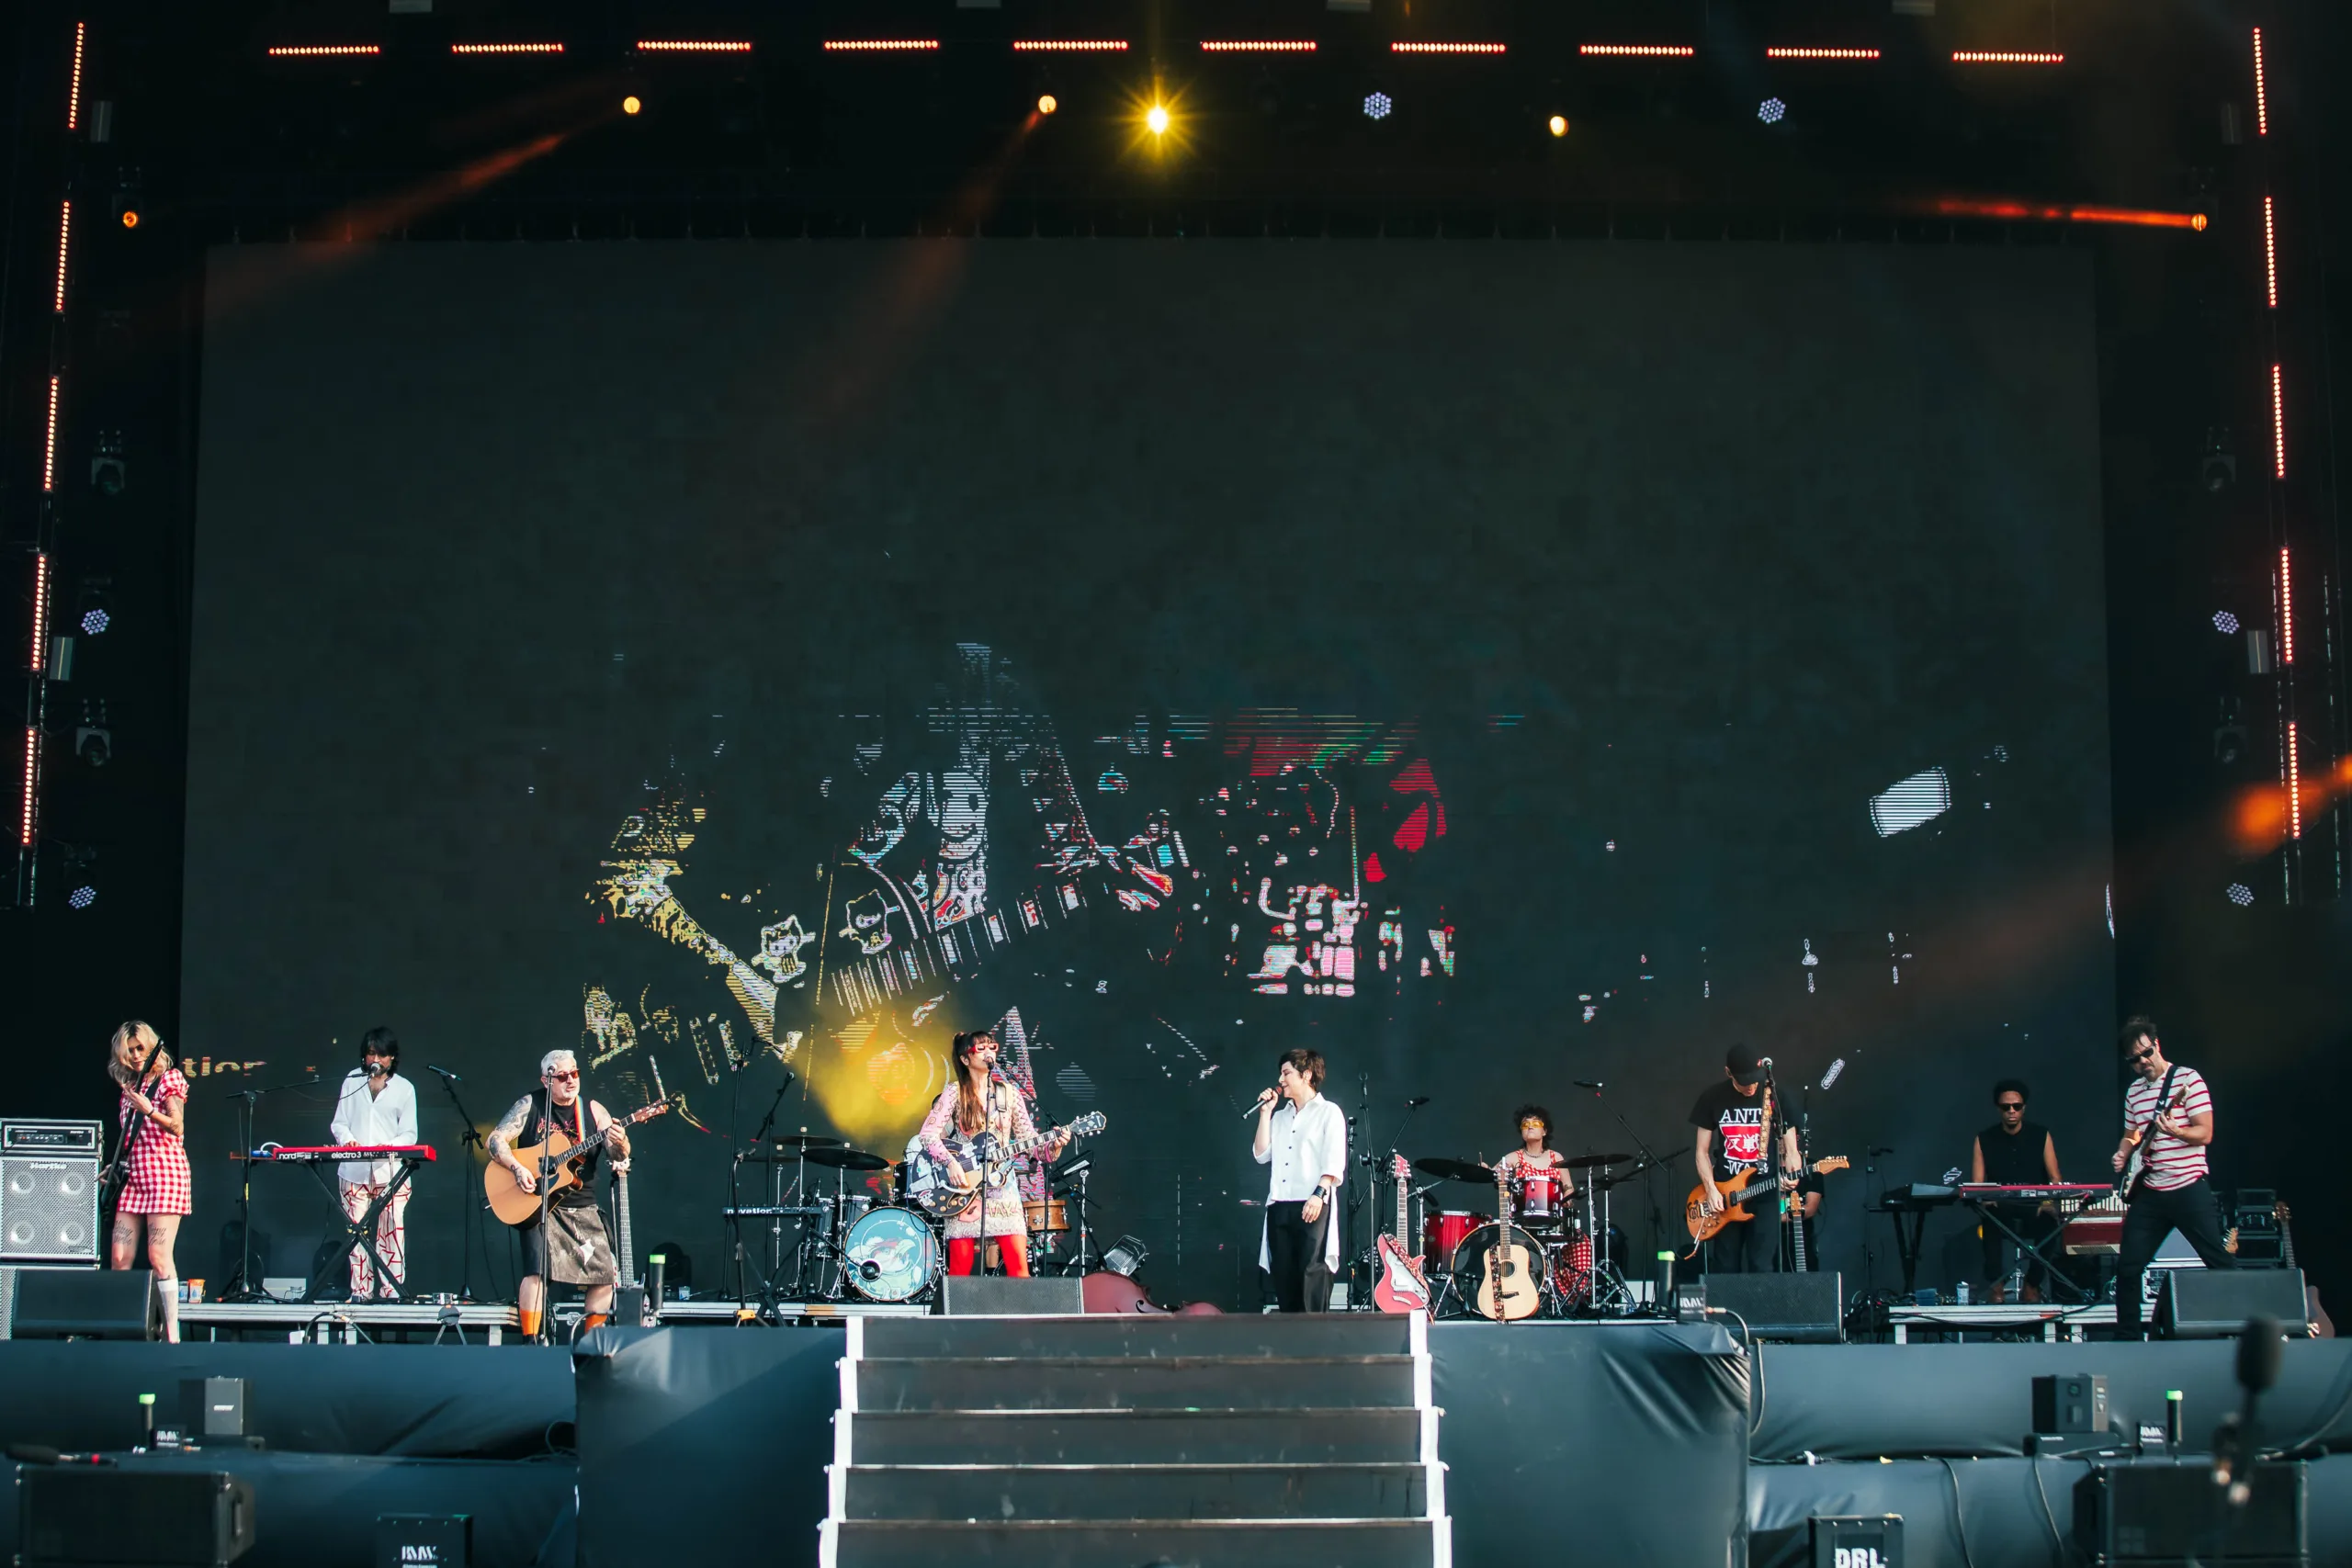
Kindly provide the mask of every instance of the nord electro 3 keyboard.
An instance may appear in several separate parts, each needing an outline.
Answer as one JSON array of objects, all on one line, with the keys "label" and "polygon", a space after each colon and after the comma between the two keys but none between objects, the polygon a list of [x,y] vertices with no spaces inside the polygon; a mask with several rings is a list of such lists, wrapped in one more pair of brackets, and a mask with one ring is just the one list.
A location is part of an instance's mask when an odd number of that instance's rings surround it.
[{"label": "nord electro 3 keyboard", "polygon": [[437,1158],[433,1145],[348,1145],[299,1146],[266,1145],[243,1157],[251,1161],[287,1164],[312,1164],[383,1159],[397,1159],[420,1163],[433,1163]]},{"label": "nord electro 3 keyboard", "polygon": [[2111,1184],[2058,1183],[2020,1184],[1962,1183],[1953,1190],[1957,1198],[1976,1201],[2090,1201],[2109,1195],[2114,1190]]}]

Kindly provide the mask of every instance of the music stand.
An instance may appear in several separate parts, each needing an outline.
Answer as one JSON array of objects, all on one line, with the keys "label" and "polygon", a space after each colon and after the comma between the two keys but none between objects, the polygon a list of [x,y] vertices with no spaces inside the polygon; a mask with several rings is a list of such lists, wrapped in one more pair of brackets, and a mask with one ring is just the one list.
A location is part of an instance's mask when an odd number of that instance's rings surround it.
[{"label": "music stand", "polygon": [[237,1157],[241,1163],[241,1184],[239,1202],[240,1256],[237,1272],[229,1288],[219,1299],[224,1303],[240,1303],[267,1300],[265,1293],[254,1289],[251,1282],[251,1179],[255,1115],[259,1098],[288,1089],[315,1085],[322,1079],[315,1073],[309,1077],[263,1089],[241,1089],[223,1097],[242,1102]]}]

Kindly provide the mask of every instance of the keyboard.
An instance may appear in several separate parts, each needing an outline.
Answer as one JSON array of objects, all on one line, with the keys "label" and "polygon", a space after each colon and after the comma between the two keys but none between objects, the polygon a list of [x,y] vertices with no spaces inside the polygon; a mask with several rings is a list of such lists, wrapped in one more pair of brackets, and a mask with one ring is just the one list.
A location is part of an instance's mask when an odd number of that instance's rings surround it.
[{"label": "keyboard", "polygon": [[1959,1197],[1974,1201],[2030,1201],[2074,1200],[2089,1201],[2108,1195],[2114,1190],[2110,1184],[2061,1183],[2020,1184],[1963,1183],[1954,1190]]},{"label": "keyboard", "polygon": [[344,1145],[301,1146],[266,1145],[243,1157],[252,1161],[293,1164],[335,1163],[393,1158],[428,1163],[436,1161],[435,1147],[422,1144],[406,1145]]},{"label": "keyboard", "polygon": [[1915,1211],[1951,1204],[1958,1200],[1958,1190],[1950,1185],[1928,1183],[1913,1183],[1888,1189],[1879,1200],[1879,1207],[1890,1211]]}]

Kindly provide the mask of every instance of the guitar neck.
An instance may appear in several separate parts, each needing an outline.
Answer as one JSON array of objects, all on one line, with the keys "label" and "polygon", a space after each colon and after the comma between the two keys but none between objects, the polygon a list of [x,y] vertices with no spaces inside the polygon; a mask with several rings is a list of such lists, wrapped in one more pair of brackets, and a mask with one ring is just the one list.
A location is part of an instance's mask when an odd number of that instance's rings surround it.
[{"label": "guitar neck", "polygon": [[636,1284],[630,1209],[626,1172],[615,1171],[616,1247],[619,1284]]}]

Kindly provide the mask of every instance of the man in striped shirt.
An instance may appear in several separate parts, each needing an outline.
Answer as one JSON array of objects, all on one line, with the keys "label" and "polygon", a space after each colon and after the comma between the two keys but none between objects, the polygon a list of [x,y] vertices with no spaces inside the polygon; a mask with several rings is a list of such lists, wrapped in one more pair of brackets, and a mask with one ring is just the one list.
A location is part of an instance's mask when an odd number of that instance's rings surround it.
[{"label": "man in striped shirt", "polygon": [[2151,1020],[2135,1016],[2121,1030],[2121,1048],[2137,1078],[2126,1092],[2125,1134],[2112,1157],[2113,1169],[2121,1174],[2136,1149],[2141,1156],[2141,1178],[2129,1201],[2121,1235],[2117,1298],[2118,1337],[2137,1338],[2142,1335],[2142,1277],[2167,1235],[2177,1228],[2210,1269],[2234,1268],[2236,1261],[2224,1244],[2217,1199],[2208,1181],[2207,1149],[2214,1136],[2211,1096],[2201,1074],[2166,1060]]}]

